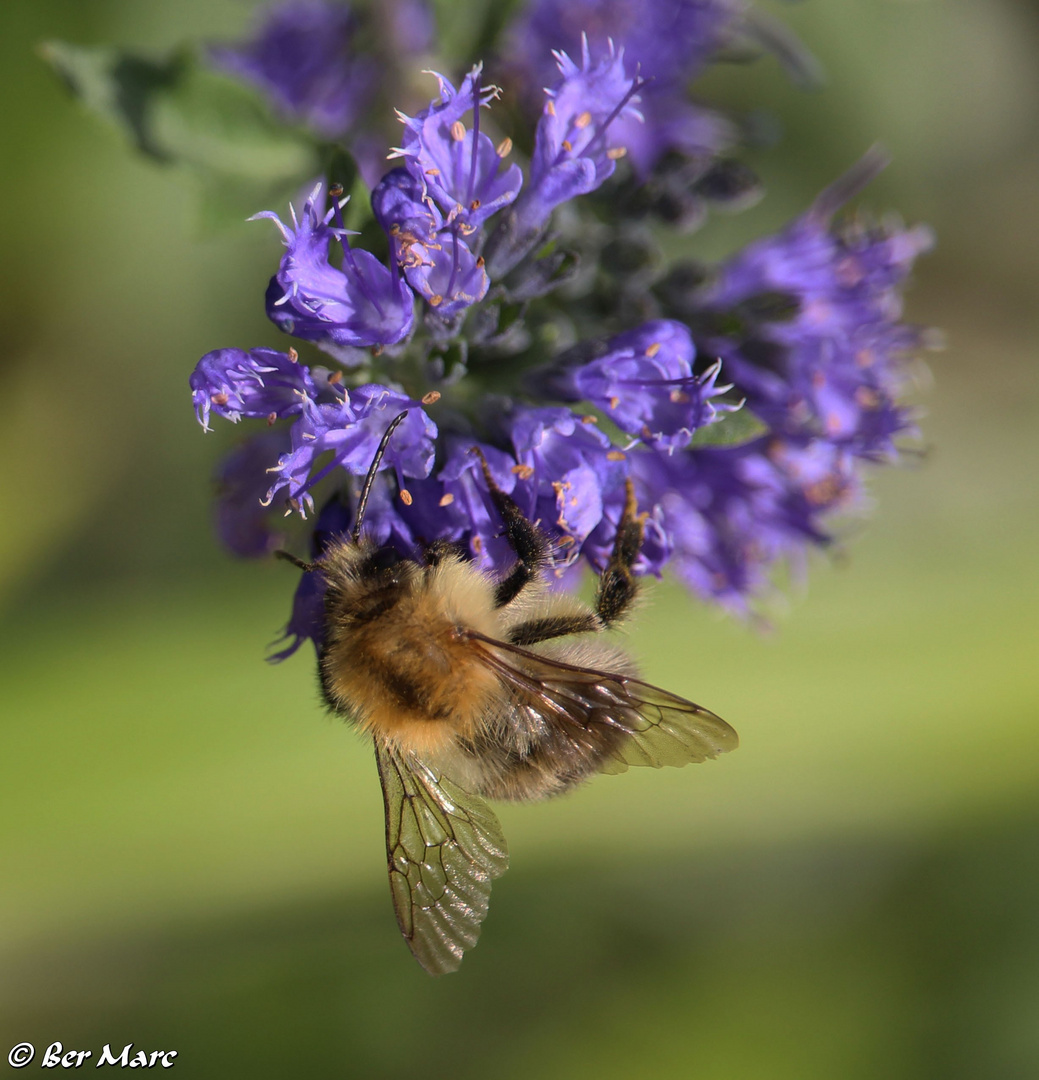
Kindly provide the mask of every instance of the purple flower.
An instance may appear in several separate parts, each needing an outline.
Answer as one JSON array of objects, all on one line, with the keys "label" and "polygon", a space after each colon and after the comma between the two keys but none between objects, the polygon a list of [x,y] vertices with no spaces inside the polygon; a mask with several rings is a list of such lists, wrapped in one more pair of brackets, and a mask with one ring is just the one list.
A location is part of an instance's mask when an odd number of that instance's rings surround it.
[{"label": "purple flower", "polygon": [[616,141],[625,148],[638,177],[644,180],[667,152],[674,151],[703,164],[705,173],[707,163],[738,143],[738,127],[718,112],[687,100],[684,90],[672,90],[648,78],[640,91],[641,122],[627,115],[619,119],[615,135]]},{"label": "purple flower", "polygon": [[279,663],[294,654],[307,639],[313,641],[316,650],[320,653],[324,622],[326,583],[320,573],[311,572],[301,574],[295,590],[290,618],[283,631],[281,638],[272,645],[281,647],[267,655],[268,662]]},{"label": "purple flower", "polygon": [[423,185],[407,168],[399,167],[386,173],[372,191],[371,204],[377,222],[398,247],[402,263],[407,264],[406,252],[410,244],[417,242],[428,244],[435,241],[436,233],[444,224],[444,219]]},{"label": "purple flower", "polygon": [[[312,488],[333,470],[341,468],[355,475],[363,475],[368,471],[379,443],[390,421],[401,411],[408,410],[408,416],[397,429],[387,448],[382,464],[394,468],[402,487],[405,477],[426,477],[432,469],[437,428],[416,401],[383,386],[373,384],[345,392],[342,400],[332,404],[317,404],[306,399],[302,413],[291,429],[291,448],[270,471],[274,479],[264,499],[269,504],[280,490],[287,489],[288,504],[304,513],[313,506]],[[314,472],[318,458],[329,452],[332,458]]]},{"label": "purple flower", "polygon": [[[515,163],[502,170],[502,161],[512,144],[506,139],[497,149],[488,136],[479,131],[480,107],[487,107],[500,93],[499,87],[481,85],[482,64],[470,71],[457,91],[444,76],[434,73],[439,85],[440,98],[412,118],[398,112],[405,129],[402,145],[394,153],[404,158],[408,169],[449,219],[448,224],[456,224],[465,237],[480,227],[487,218],[515,200],[522,184],[522,172]],[[461,118],[471,110],[473,114],[472,128],[466,128]]]},{"label": "purple flower", "polygon": [[611,52],[597,64],[592,62],[585,44],[580,67],[565,53],[555,54],[561,78],[545,92],[548,98],[537,126],[529,183],[513,208],[490,239],[485,253],[493,277],[500,277],[519,263],[537,244],[553,210],[562,203],[598,188],[615,170],[617,160],[627,152],[618,135],[620,119],[640,121],[637,92],[644,80],[626,73],[622,52]]},{"label": "purple flower", "polygon": [[639,66],[657,82],[685,85],[700,72],[713,53],[728,41],[732,29],[746,6],[741,0],[535,0],[525,8],[510,30],[509,54],[514,64],[523,71],[527,85],[538,88],[549,83],[554,75],[549,57],[553,49],[575,54],[585,38],[595,59],[609,52],[610,42],[624,51],[632,68]]},{"label": "purple flower", "polygon": [[587,400],[604,411],[617,427],[653,448],[669,452],[688,445],[695,430],[716,420],[719,412],[731,411],[737,406],[712,403],[712,399],[732,388],[716,384],[722,366],[716,363],[700,376],[693,375],[695,348],[687,326],[672,320],[655,320],[611,339],[604,344],[604,356],[562,373],[553,380],[552,389],[567,401]]},{"label": "purple flower", "polygon": [[640,91],[640,112],[645,123],[635,123],[633,117],[619,117],[614,136],[627,150],[640,175],[645,176],[664,152],[675,149],[691,155],[713,156],[735,140],[735,128],[716,113],[689,102],[686,89],[713,55],[730,42],[741,21],[746,4],[739,0],[535,0],[514,23],[510,33],[509,56],[530,96],[555,78],[548,58],[554,50],[575,55],[585,40],[592,59],[599,62],[615,49],[623,53],[628,73],[642,72],[648,80]]},{"label": "purple flower", "polygon": [[404,270],[409,284],[439,314],[445,317],[453,315],[481,300],[486,294],[489,287],[489,279],[481,259],[473,254],[462,239],[450,231],[444,231],[430,244],[412,243],[408,252],[409,263]]},{"label": "purple flower", "polygon": [[716,280],[699,298],[705,310],[734,310],[749,324],[741,339],[717,335],[709,338],[709,347],[724,358],[727,372],[747,395],[750,408],[777,431],[820,435],[852,448],[860,456],[874,457],[894,455],[893,436],[911,427],[911,416],[895,402],[902,388],[901,356],[922,342],[919,330],[901,323],[901,289],[916,257],[932,245],[932,234],[925,228],[904,229],[900,225],[833,227],[832,214],[883,166],[878,154],[870,154],[845,177],[822,194],[812,208],[777,235],[754,243],[723,265]]},{"label": "purple flower", "polygon": [[383,9],[392,51],[407,56],[417,56],[432,49],[435,43],[436,27],[432,12],[426,0],[395,0]]},{"label": "purple flower", "polygon": [[[324,203],[324,186],[318,185],[306,202],[301,221],[290,206],[292,228],[287,227],[273,212],[263,212],[254,217],[272,219],[282,233],[287,250],[267,291],[267,315],[285,332],[313,342],[347,363],[350,358],[343,349],[399,343],[411,332],[414,314],[413,297],[395,262],[388,269],[366,250],[349,248],[344,230],[329,225],[338,207],[322,215],[317,205]],[[343,245],[343,268],[334,267],[328,259],[332,239],[339,238]]]},{"label": "purple flower", "polygon": [[230,348],[208,352],[198,363],[189,380],[197,417],[204,430],[210,430],[208,422],[211,411],[236,424],[242,417],[266,419],[270,422],[301,411],[303,399],[315,397],[315,387],[307,367],[299,363],[295,350],[285,353],[266,348],[257,348],[248,351]]},{"label": "purple flower", "polygon": [[594,64],[584,43],[580,67],[565,53],[556,53],[561,78],[547,93],[548,99],[536,130],[530,188],[522,213],[529,222],[534,216],[543,221],[555,206],[574,197],[592,191],[614,172],[617,161],[627,150],[619,140],[617,123],[622,117],[641,121],[637,93],[644,81],[626,73],[623,52],[611,52]]},{"label": "purple flower", "polygon": [[540,408],[520,407],[508,417],[509,436],[515,452],[517,480],[512,495],[530,520],[540,520],[542,527],[560,539],[560,547],[569,562],[576,558],[585,539],[603,518],[604,492],[622,490],[628,469],[627,455],[612,445],[589,417],[581,417],[564,408]]},{"label": "purple flower", "polygon": [[443,316],[453,315],[483,298],[489,288],[489,279],[483,267],[483,260],[476,257],[459,235],[462,230],[455,225],[445,226],[445,219],[417,179],[407,169],[398,168],[385,175],[371,195],[375,217],[393,242],[399,264],[412,288]]},{"label": "purple flower", "polygon": [[212,47],[209,54],[218,67],[259,87],[287,119],[304,122],[325,138],[337,138],[347,133],[356,121],[367,113],[379,87],[380,65],[373,56],[357,51],[354,41],[358,28],[358,18],[346,4],[316,0],[288,0],[267,10],[252,40],[237,46]]},{"label": "purple flower", "polygon": [[272,512],[262,503],[270,484],[268,471],[289,447],[288,431],[276,428],[253,436],[230,452],[222,461],[216,476],[217,495],[214,509],[216,530],[221,540],[234,554],[244,557],[259,557],[270,554],[281,542],[281,534],[271,529]]},{"label": "purple flower", "polygon": [[851,509],[858,494],[858,483],[850,454],[823,440],[784,440],[768,436],[740,446],[683,451],[670,456],[650,453],[632,454],[631,461],[640,503],[656,507],[657,520],[672,549],[672,561],[678,575],[699,594],[745,615],[750,601],[768,589],[772,567],[779,559],[800,560],[809,547],[829,541],[823,518],[833,511]]},{"label": "purple flower", "polygon": [[476,448],[482,452],[496,484],[507,494],[514,494],[518,474],[526,470],[517,466],[514,457],[497,447],[471,440],[457,439],[452,443],[439,477],[443,492],[438,509],[444,526],[440,534],[445,539],[466,541],[474,562],[481,568],[493,572],[508,568],[515,556],[504,537],[502,520],[490,497]]}]

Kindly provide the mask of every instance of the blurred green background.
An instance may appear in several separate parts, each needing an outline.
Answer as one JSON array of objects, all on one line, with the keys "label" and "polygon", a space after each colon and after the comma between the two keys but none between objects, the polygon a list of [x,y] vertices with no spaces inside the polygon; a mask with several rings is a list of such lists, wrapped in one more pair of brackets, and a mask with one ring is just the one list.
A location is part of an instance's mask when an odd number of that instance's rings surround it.
[{"label": "blurred green background", "polygon": [[319,708],[310,656],[269,668],[261,656],[287,616],[294,574],[282,564],[233,565],[209,536],[209,480],[226,433],[203,437],[190,411],[186,380],[195,359],[215,346],[282,344],[262,313],[262,293],[279,251],[274,230],[259,224],[212,236],[198,225],[197,199],[183,176],[132,157],[117,135],[79,110],[33,52],[47,37],[163,50],[180,38],[235,38],[251,10],[239,0],[6,0],[0,48],[3,107],[0,423],[0,1051],[22,1040],[99,1051],[103,1043],[178,1050],[177,1068],[191,1077],[446,1077],[1019,1078],[1039,1076],[1039,456],[1036,452],[1039,227],[1039,5],[1018,0],[825,0],[765,7],[795,27],[830,73],[823,93],[792,90],[773,61],[710,75],[704,92],[736,107],[769,106],[786,132],[778,149],[754,156],[770,192],[754,211],[710,223],[692,249],[711,257],[782,223],[879,138],[895,161],[862,201],[935,226],[940,247],[919,265],[908,317],[945,330],[950,347],[930,359],[934,385],[921,378],[928,452],[918,462],[874,476],[875,514],[835,559],[818,558],[767,635],[720,616],[664,584],[628,633],[651,679],[710,705],[740,730],[740,752],[703,768],[603,778],[558,803],[501,808],[513,869],[497,885],[481,943],[456,975],[434,982],[413,964],[397,933],[384,876],[380,795],[370,752]]}]

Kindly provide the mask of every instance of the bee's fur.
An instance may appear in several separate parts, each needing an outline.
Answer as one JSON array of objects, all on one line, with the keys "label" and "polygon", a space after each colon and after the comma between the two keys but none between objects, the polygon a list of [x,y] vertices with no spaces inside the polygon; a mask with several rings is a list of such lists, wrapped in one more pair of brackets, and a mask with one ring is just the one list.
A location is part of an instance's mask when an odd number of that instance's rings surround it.
[{"label": "bee's fur", "polygon": [[[642,531],[630,490],[614,553],[602,577],[595,606],[549,591],[544,575],[548,540],[484,472],[518,562],[500,581],[479,569],[447,545],[434,545],[422,565],[366,540],[336,542],[316,566],[327,581],[325,636],[320,649],[319,671],[324,697],[331,710],[349,717],[376,740],[435,765],[470,792],[497,799],[535,799],[567,789],[597,770],[614,745],[608,729],[587,745],[578,746],[540,711],[518,704],[475,639],[509,643],[571,665],[634,676],[634,665],[621,650],[590,635],[561,642],[572,634],[593,635],[621,617],[636,594],[630,566],[638,551]],[[497,656],[498,664],[518,662]]]}]

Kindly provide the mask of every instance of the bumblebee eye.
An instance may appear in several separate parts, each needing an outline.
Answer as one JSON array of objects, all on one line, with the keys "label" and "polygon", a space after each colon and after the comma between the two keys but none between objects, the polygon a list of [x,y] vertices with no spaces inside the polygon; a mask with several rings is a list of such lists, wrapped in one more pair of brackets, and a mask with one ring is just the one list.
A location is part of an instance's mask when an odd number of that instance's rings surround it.
[{"label": "bumblebee eye", "polygon": [[398,565],[402,560],[398,553],[391,547],[386,546],[378,549],[369,557],[368,564],[373,571],[384,571],[392,568]]}]

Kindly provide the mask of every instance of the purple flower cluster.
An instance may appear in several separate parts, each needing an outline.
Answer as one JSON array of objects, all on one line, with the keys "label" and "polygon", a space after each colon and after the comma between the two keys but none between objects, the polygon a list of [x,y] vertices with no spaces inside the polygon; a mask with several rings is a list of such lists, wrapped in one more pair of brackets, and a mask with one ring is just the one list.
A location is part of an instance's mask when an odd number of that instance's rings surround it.
[{"label": "purple flower cluster", "polygon": [[[904,403],[903,360],[922,338],[901,320],[901,293],[914,260],[931,243],[927,230],[836,220],[836,214],[882,164],[873,153],[780,233],[751,245],[705,275],[686,282],[682,267],[631,256],[650,249],[649,227],[580,197],[658,175],[666,154],[698,155],[701,178],[730,135],[722,121],[687,99],[688,81],[729,41],[746,14],[740,0],[537,1],[514,23],[508,41],[514,68],[548,84],[525,164],[512,160],[513,141],[497,127],[499,91],[475,65],[458,85],[437,74],[438,96],[414,115],[397,113],[404,130],[391,167],[372,184],[370,222],[360,235],[344,228],[342,190],[322,182],[286,221],[269,211],[286,247],[265,297],[268,316],[280,330],[334,358],[332,369],[303,361],[294,349],[221,349],[203,356],[190,380],[195,412],[205,430],[213,416],[266,423],[221,466],[217,519],[222,538],[239,555],[265,555],[283,541],[284,518],[308,521],[311,559],[351,528],[360,483],[391,420],[403,411],[370,494],[364,528],[376,541],[417,559],[432,541],[451,541],[487,570],[504,571],[512,560],[482,467],[551,540],[553,574],[566,585],[585,563],[600,570],[609,557],[631,479],[645,526],[636,572],[659,575],[668,565],[698,594],[739,612],[751,611],[779,560],[797,562],[832,535],[832,514],[855,507],[862,491],[861,462],[890,459],[913,421]],[[320,645],[321,575],[302,575],[280,659],[308,638]],[[254,46],[256,64],[277,41],[276,21],[306,8],[294,29],[302,32],[322,4],[283,5]],[[314,52],[308,86],[324,60]]]},{"label": "purple flower cluster", "polygon": [[934,240],[928,228],[853,222],[840,230],[832,228],[832,216],[884,163],[871,153],[859,166],[818,198],[812,208],[776,236],[754,243],[724,265],[699,302],[706,313],[744,309],[740,336],[712,333],[708,341],[711,351],[724,358],[727,373],[738,381],[755,413],[780,435],[822,437],[858,457],[877,458],[895,456],[894,437],[911,427],[911,416],[898,400],[904,389],[901,356],[922,344],[920,331],[901,323],[901,288],[916,257],[930,248]]}]

